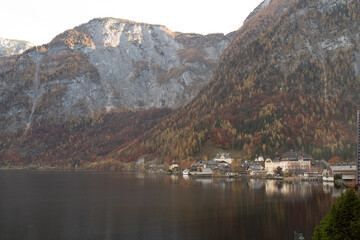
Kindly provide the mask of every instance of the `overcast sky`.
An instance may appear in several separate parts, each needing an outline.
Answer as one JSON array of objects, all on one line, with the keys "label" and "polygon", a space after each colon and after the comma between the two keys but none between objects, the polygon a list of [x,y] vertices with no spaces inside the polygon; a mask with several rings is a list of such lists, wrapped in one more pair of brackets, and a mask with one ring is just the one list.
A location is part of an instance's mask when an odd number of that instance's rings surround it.
[{"label": "overcast sky", "polygon": [[172,31],[199,33],[203,34],[212,33],[228,33],[241,27],[244,20],[253,9],[263,1],[261,0],[183,0],[179,1],[159,0],[63,0],[59,1],[47,0],[3,0],[1,4],[0,15],[0,37],[11,39],[27,40],[37,45],[48,43],[57,35],[66,30],[87,22],[93,18],[102,17],[108,17],[121,18],[139,22],[164,25]]}]

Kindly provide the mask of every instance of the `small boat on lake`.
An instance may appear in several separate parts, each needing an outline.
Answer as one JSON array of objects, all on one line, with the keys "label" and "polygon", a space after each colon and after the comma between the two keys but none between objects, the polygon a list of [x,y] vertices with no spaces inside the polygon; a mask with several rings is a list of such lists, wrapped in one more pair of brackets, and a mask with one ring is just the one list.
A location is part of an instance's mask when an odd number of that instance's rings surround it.
[{"label": "small boat on lake", "polygon": [[189,175],[190,174],[188,169],[186,169],[183,171],[183,175]]}]

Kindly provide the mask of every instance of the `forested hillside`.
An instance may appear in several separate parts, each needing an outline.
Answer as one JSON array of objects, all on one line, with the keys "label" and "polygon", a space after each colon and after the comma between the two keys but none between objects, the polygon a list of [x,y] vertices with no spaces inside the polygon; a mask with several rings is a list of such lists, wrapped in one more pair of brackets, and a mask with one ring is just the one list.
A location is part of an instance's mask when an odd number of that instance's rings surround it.
[{"label": "forested hillside", "polygon": [[[147,132],[140,138],[130,144],[123,145],[107,157],[124,161],[132,161],[144,153],[169,161],[194,158],[205,145],[241,151],[243,158],[252,158],[257,155],[272,156],[280,154],[291,149],[301,150],[310,154],[316,159],[328,159],[336,155],[345,160],[351,160],[355,157],[356,131],[356,112],[359,101],[360,31],[360,2],[355,0],[343,1],[298,0],[294,2],[273,1],[252,19],[251,26],[245,25],[246,29],[240,29],[220,61],[220,65],[211,82],[196,98],[183,109],[171,115],[168,119]],[[265,16],[269,16],[271,24],[265,27],[261,27],[266,20]],[[275,12],[280,15],[274,17]]]},{"label": "forested hillside", "polygon": [[[259,155],[266,157],[274,157],[290,150],[300,150],[312,155],[314,159],[329,159],[335,155],[344,160],[353,160],[356,153],[356,112],[360,99],[360,3],[356,0],[274,0],[268,2],[250,16],[242,27],[232,37],[233,41],[223,54],[210,81],[192,101],[179,109],[153,108],[146,110],[136,110],[122,106],[107,112],[100,110],[85,116],[76,116],[63,119],[50,116],[38,120],[35,114],[47,109],[50,113],[58,111],[55,105],[50,111],[40,103],[34,108],[28,107],[26,114],[22,111],[14,112],[12,120],[17,121],[17,114],[29,115],[33,123],[18,131],[3,133],[0,140],[0,165],[71,166],[79,165],[101,168],[122,168],[123,162],[133,162],[142,156],[147,160],[156,159],[163,162],[200,159],[205,156],[210,157],[213,149],[235,152],[244,159],[251,159]],[[178,51],[178,55],[194,60],[192,51]],[[20,109],[11,101],[7,101],[3,109]],[[56,92],[42,91],[42,97],[49,95],[56,99]],[[10,66],[15,59],[2,62],[3,66]],[[80,109],[87,107],[80,103],[74,106]],[[3,75],[10,76],[12,72],[6,71]],[[23,101],[26,106],[31,104],[27,101]],[[5,125],[12,125],[11,120]],[[36,70],[36,64],[31,65]]]},{"label": "forested hillside", "polygon": [[114,111],[107,113],[97,112],[93,116],[76,118],[66,121],[61,121],[54,119],[43,119],[32,126],[25,132],[19,131],[15,134],[4,135],[0,140],[0,167],[16,165],[22,167],[46,167],[50,166],[61,167],[69,167],[80,166],[110,169],[108,168],[119,169],[123,167],[120,162],[111,163],[106,162],[102,163],[103,156],[105,156],[115,148],[124,144],[141,135],[155,125],[162,121],[163,118],[170,114],[173,110],[166,108],[159,109],[139,110],[124,109],[121,111]]}]

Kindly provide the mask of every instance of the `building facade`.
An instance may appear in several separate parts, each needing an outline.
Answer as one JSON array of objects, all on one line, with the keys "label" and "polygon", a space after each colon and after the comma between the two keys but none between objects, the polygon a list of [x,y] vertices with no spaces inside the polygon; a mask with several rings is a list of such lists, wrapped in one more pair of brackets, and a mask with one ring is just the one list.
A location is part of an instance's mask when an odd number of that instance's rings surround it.
[{"label": "building facade", "polygon": [[220,162],[223,161],[229,163],[227,164],[232,164],[232,159],[229,154],[230,153],[217,153],[217,154],[214,159],[214,161]]},{"label": "building facade", "polygon": [[294,172],[302,170],[307,171],[309,171],[311,167],[311,163],[312,157],[307,154],[301,151],[297,152],[293,151],[289,151],[284,154],[280,157],[278,157],[273,160],[269,159],[271,158],[266,159],[265,164],[265,171],[269,174],[274,174],[275,171],[279,166],[284,172],[289,171],[294,171]]}]

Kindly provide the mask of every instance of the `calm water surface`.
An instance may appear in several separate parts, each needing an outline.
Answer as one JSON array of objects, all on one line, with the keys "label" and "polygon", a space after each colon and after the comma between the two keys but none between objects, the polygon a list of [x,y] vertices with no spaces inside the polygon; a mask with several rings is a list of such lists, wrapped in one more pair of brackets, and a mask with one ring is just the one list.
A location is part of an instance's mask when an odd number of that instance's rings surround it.
[{"label": "calm water surface", "polygon": [[0,239],[64,239],[68,240],[77,239],[261,239],[293,239],[294,231],[303,233],[306,240],[310,239],[314,228],[329,209],[339,192],[331,186],[320,183],[301,183],[289,184],[271,180],[239,179],[235,180],[195,179],[172,176],[95,172],[52,172],[30,171],[0,171]]}]

